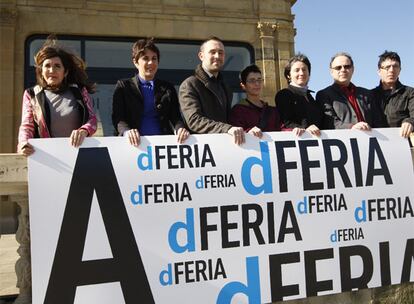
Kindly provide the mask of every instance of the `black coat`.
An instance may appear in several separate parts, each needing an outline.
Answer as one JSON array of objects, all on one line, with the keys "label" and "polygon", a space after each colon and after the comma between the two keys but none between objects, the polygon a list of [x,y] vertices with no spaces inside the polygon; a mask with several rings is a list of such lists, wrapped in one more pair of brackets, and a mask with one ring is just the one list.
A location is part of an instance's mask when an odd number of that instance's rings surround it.
[{"label": "black coat", "polygon": [[380,116],[381,114],[382,123],[381,127],[400,127],[403,122],[407,122],[411,123],[414,128],[414,88],[407,86],[403,85],[398,81],[394,90],[388,94],[382,89],[381,82],[379,86],[372,90],[377,104],[381,111]]},{"label": "black coat", "polygon": [[323,118],[324,114],[322,105],[314,100],[309,90],[306,93],[306,98],[304,91],[303,93],[298,89],[293,86],[289,85],[287,89],[283,89],[276,94],[275,99],[275,103],[280,115],[282,124],[284,128],[293,128],[297,127],[305,129],[311,125],[316,125],[319,129],[323,129]]},{"label": "black coat", "polygon": [[[119,132],[118,123],[121,121],[127,123],[129,129],[138,129],[142,119],[142,114],[144,111],[144,100],[137,81],[136,77],[120,80],[117,83],[113,96],[112,121],[117,134]],[[162,135],[172,134],[180,128],[184,127],[179,109],[178,99],[176,91],[172,84],[161,80],[155,79],[154,82],[154,106],[158,114]]]}]

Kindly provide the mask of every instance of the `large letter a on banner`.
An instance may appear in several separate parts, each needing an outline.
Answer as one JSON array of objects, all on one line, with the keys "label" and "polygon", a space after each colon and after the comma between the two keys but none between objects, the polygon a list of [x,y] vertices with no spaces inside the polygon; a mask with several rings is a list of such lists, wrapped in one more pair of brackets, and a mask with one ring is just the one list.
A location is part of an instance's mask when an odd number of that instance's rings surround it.
[{"label": "large letter a on banner", "polygon": [[[107,148],[84,148],[79,151],[72,178],[57,246],[44,302],[46,304],[73,304],[77,286],[114,282],[120,282],[126,304],[141,303],[154,303],[153,297],[122,197]],[[113,258],[88,261],[82,261],[83,253],[94,191],[95,191],[112,252]]]}]

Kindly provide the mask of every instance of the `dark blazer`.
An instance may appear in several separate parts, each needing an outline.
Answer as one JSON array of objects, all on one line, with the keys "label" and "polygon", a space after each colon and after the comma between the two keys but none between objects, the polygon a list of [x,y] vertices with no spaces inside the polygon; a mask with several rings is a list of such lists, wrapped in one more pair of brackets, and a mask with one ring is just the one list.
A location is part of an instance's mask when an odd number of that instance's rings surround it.
[{"label": "dark blazer", "polygon": [[[144,100],[137,81],[137,76],[129,79],[123,79],[118,81],[113,95],[112,121],[117,133],[119,132],[118,123],[121,121],[126,122],[129,129],[137,129],[139,128],[144,110]],[[175,89],[172,84],[155,78],[154,83],[154,105],[159,117],[162,133],[161,135],[165,135],[172,134],[180,128],[184,127],[179,110],[178,97]]]},{"label": "dark blazer", "polygon": [[[349,102],[347,97],[338,84],[334,84],[318,92],[316,96],[316,101],[323,105],[325,114],[324,121],[324,129],[348,129],[358,122],[356,114]],[[372,127],[376,127],[379,125],[378,118],[378,112],[372,93],[367,89],[360,87],[355,87],[356,98],[366,122]]]},{"label": "dark blazer", "polygon": [[[213,82],[199,64],[195,71],[195,75],[188,77],[181,85],[179,91],[179,99],[181,110],[188,128],[194,133],[204,134],[207,133],[226,133],[232,126],[227,123],[230,114],[232,98],[232,93],[228,87],[224,84],[221,74],[218,75],[217,84]],[[221,94],[216,90],[217,86],[223,86],[225,98],[221,98]]]},{"label": "dark blazer", "polygon": [[323,118],[324,114],[323,107],[318,101],[317,103],[308,90],[305,98],[305,92],[301,92],[297,87],[290,85],[285,89],[283,89],[276,94],[275,99],[276,106],[280,114],[282,125],[286,128],[292,129],[297,127],[306,129],[308,127],[315,124],[319,129],[323,129]]}]

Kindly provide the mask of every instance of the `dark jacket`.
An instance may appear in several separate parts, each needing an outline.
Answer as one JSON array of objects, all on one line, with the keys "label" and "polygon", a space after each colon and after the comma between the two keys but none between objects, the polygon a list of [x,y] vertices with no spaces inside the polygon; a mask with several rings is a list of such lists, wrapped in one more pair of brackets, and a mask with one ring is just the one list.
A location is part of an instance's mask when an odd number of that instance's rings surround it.
[{"label": "dark jacket", "polygon": [[411,123],[414,128],[414,88],[404,85],[397,81],[395,89],[392,91],[388,91],[383,90],[381,83],[377,87],[372,90],[377,105],[381,111],[381,127],[400,127],[403,122],[407,122]]},{"label": "dark jacket", "polygon": [[281,126],[279,114],[276,108],[265,103],[263,107],[259,107],[253,104],[246,99],[242,99],[241,101],[232,108],[229,120],[230,123],[235,126],[241,127],[247,132],[255,126],[259,128],[264,132],[279,131],[281,130]]},{"label": "dark jacket", "polygon": [[[132,77],[134,78],[119,80],[117,83],[113,96],[112,122],[117,133],[119,132],[118,123],[122,121],[127,123],[129,129],[138,129],[142,119],[142,114],[144,111],[144,100],[138,84],[137,77]],[[172,134],[180,128],[184,127],[180,114],[177,94],[175,89],[171,83],[156,79],[154,81],[154,106],[158,114],[162,135]]]},{"label": "dark jacket", "polygon": [[[217,79],[218,84],[214,83],[200,65],[198,65],[193,76],[191,76],[182,83],[179,90],[179,99],[181,110],[188,128],[194,133],[204,134],[205,133],[226,133],[232,126],[227,123],[231,109],[232,93],[228,87],[224,83],[220,72]],[[225,99],[221,98],[220,94],[216,88],[217,85],[221,85],[225,93]]]},{"label": "dark jacket", "polygon": [[296,87],[289,85],[287,89],[283,89],[276,94],[275,99],[275,103],[280,115],[282,123],[285,128],[293,129],[297,127],[306,129],[308,127],[315,124],[319,129],[323,129],[323,116],[324,118],[323,106],[312,97],[309,90],[306,93],[306,98],[305,96],[305,92],[302,92]]},{"label": "dark jacket", "polygon": [[[349,102],[347,97],[338,84],[334,84],[318,92],[316,96],[316,101],[323,105],[325,115],[324,120],[324,129],[348,129],[358,122],[356,114]],[[380,125],[377,108],[371,91],[361,87],[355,87],[355,92],[357,101],[366,122],[372,127],[376,127]]]}]

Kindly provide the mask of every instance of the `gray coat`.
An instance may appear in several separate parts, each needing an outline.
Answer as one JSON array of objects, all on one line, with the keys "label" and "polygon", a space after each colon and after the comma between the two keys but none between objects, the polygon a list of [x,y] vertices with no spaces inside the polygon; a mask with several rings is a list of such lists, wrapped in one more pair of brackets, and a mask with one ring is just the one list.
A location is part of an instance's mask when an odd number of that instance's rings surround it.
[{"label": "gray coat", "polygon": [[[347,97],[338,84],[334,84],[318,92],[316,96],[316,101],[323,105],[325,116],[323,129],[348,129],[358,122],[357,115],[349,102]],[[367,123],[372,127],[377,127],[378,123],[378,112],[372,93],[367,89],[360,87],[355,87],[356,98],[360,109]]]},{"label": "gray coat", "polygon": [[[182,113],[189,130],[193,133],[203,134],[208,133],[226,133],[232,126],[227,123],[231,108],[232,97],[232,93],[228,87],[224,84],[220,72],[217,79],[218,83],[214,83],[200,65],[198,65],[194,75],[184,80],[179,89],[179,101]],[[225,94],[225,101],[217,89],[218,84],[223,87]]]}]

